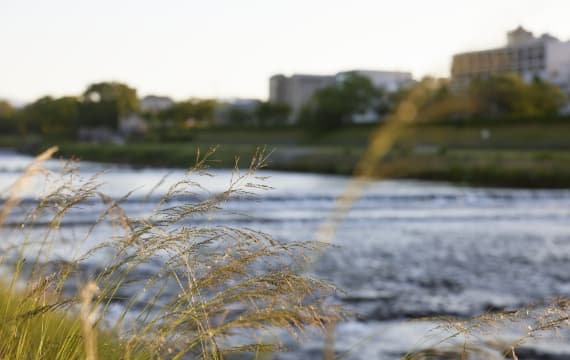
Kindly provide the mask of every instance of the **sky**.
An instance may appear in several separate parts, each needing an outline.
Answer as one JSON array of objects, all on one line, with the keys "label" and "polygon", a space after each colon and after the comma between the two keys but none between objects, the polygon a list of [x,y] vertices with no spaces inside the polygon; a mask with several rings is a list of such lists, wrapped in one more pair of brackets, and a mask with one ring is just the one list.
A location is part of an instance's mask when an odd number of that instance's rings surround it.
[{"label": "sky", "polygon": [[570,39],[569,0],[247,0],[96,0],[0,0],[0,97],[19,102],[31,101],[43,95],[61,96],[81,94],[89,83],[104,81],[122,81],[136,88],[141,96],[149,94],[167,95],[179,100],[191,97],[211,98],[266,98],[268,94],[268,78],[275,73],[302,73],[333,74],[339,71],[357,69],[410,71],[417,79],[426,75],[448,76],[452,55],[459,52],[502,46],[506,40],[506,32],[520,25],[538,34],[548,32],[564,40]]}]

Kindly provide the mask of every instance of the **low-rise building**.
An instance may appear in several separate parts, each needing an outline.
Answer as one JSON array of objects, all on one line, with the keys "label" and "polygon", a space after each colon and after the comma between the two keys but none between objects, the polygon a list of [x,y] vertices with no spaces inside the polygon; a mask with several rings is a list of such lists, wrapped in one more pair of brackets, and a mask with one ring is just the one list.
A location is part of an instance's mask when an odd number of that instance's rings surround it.
[{"label": "low-rise building", "polygon": [[242,125],[255,125],[255,111],[259,105],[260,100],[256,99],[240,98],[231,99],[223,100],[219,101],[216,109],[215,120],[215,124],[223,126]]},{"label": "low-rise building", "polygon": [[453,88],[460,88],[468,84],[472,78],[485,77],[496,74],[505,73],[518,73],[524,80],[529,82],[536,78],[552,83],[560,87],[566,94],[570,94],[570,41],[562,41],[548,34],[537,37],[521,27],[507,33],[507,44],[502,47],[478,51],[474,51],[458,54],[453,57],[451,72]]},{"label": "low-rise building", "polygon": [[169,108],[173,106],[174,102],[171,98],[164,96],[149,95],[140,100],[140,107],[141,111],[146,112],[152,112],[156,113]]},{"label": "low-rise building", "polygon": [[290,123],[294,122],[303,106],[310,100],[317,91],[325,87],[334,85],[336,82],[335,76],[323,75],[295,74],[289,77],[280,74],[271,77],[269,83],[270,87],[269,98],[269,102],[277,104],[287,104],[291,109]]},{"label": "low-rise building", "polygon": [[119,117],[119,122],[118,127],[120,134],[127,136],[137,135],[141,135],[147,132],[148,128],[148,124],[140,115],[135,113],[132,113],[127,115]]},{"label": "low-rise building", "polygon": [[414,81],[411,72],[393,71],[363,70],[352,70],[350,71],[341,72],[336,75],[337,81],[341,81],[349,76],[356,75],[367,78],[376,88],[384,89],[389,92],[394,92],[411,85]]}]

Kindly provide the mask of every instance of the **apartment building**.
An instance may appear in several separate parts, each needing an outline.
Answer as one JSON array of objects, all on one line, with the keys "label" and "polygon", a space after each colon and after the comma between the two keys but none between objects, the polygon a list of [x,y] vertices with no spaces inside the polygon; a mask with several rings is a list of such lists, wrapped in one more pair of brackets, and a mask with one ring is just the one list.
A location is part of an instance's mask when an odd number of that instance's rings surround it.
[{"label": "apartment building", "polygon": [[476,77],[484,77],[495,74],[504,73],[516,73],[529,82],[536,78],[558,85],[565,93],[570,94],[570,41],[563,42],[547,33],[538,37],[521,27],[507,33],[507,44],[503,47],[479,51],[475,51],[458,54],[453,57],[451,73],[454,88],[460,88],[468,84],[470,80]]}]

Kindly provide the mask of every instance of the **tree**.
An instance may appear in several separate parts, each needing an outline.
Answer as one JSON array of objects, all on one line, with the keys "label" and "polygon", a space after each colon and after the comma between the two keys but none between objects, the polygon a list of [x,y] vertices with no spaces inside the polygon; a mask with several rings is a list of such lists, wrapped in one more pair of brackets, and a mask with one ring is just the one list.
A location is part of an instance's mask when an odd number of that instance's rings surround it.
[{"label": "tree", "polygon": [[71,137],[76,135],[79,124],[79,102],[77,98],[73,97],[68,97],[54,98],[47,96],[39,99],[33,103],[26,106],[20,111],[17,118],[21,131],[25,133],[30,132],[50,136],[58,136]]},{"label": "tree", "polygon": [[451,92],[447,80],[426,77],[412,87],[395,94],[394,103],[406,102],[414,107],[416,121],[430,121],[471,118],[531,117],[549,116],[557,114],[560,108],[564,104],[565,98],[560,89],[556,86],[536,78],[532,83],[527,83],[518,74],[499,74],[488,77],[473,79],[467,88]]},{"label": "tree", "polygon": [[554,85],[545,82],[537,78],[531,83],[526,83],[518,74],[499,74],[485,79],[477,79],[472,82],[468,90],[469,96],[475,99],[477,106],[477,115],[484,116],[505,116],[503,115],[524,117],[533,116],[544,116],[556,114],[564,102],[564,96],[560,89]]},{"label": "tree", "polygon": [[229,125],[240,126],[248,125],[251,121],[254,116],[252,112],[240,107],[234,106],[230,106],[227,112],[227,121]]},{"label": "tree", "polygon": [[260,102],[255,111],[255,117],[259,126],[274,126],[285,125],[288,123],[291,109],[288,105],[284,104],[274,104],[270,102]]},{"label": "tree", "polygon": [[171,121],[180,126],[185,126],[186,120],[193,120],[199,123],[205,124],[213,122],[217,105],[216,100],[210,99],[189,99],[189,100],[178,102],[169,108],[159,112],[158,117],[161,121]]},{"label": "tree", "polygon": [[[392,111],[395,115],[397,120],[410,120],[418,122],[426,122],[468,117],[474,113],[474,104],[472,99],[464,92],[454,92],[450,90],[449,82],[447,79],[428,77],[423,78],[412,86],[401,90],[392,95]],[[399,112],[399,109],[407,109],[407,112]],[[409,110],[414,114],[410,115]],[[402,106],[404,102],[407,106]]]},{"label": "tree", "polygon": [[215,114],[217,106],[217,101],[213,99],[198,99],[193,101],[194,105],[193,113],[193,117],[198,121],[204,123],[212,123],[215,118]]},{"label": "tree", "polygon": [[514,74],[507,74],[494,76],[487,78],[479,78],[472,81],[468,90],[468,94],[477,101],[477,114],[485,116],[518,115],[533,112],[529,99],[525,99],[529,94],[525,90],[526,85],[519,77]]},{"label": "tree", "polygon": [[334,129],[351,122],[353,114],[363,113],[378,106],[378,104],[381,93],[367,78],[356,75],[351,75],[337,85],[323,88],[316,92],[311,100],[302,110],[300,116],[300,122],[313,129],[319,131],[325,131]]},{"label": "tree", "polygon": [[555,115],[559,113],[560,109],[567,100],[566,97],[560,88],[536,78],[531,85],[532,101],[538,109],[540,113],[545,116]]},{"label": "tree", "polygon": [[12,133],[17,132],[17,128],[16,123],[14,118],[15,114],[15,110],[9,102],[4,100],[0,100],[0,132],[5,133]]},{"label": "tree", "polygon": [[102,82],[89,85],[83,94],[83,101],[80,115],[82,124],[88,126],[102,126],[117,130],[120,117],[139,111],[139,102],[136,89],[129,87],[128,85],[116,82]]},{"label": "tree", "polygon": [[15,110],[12,105],[8,101],[2,100],[0,100],[0,119],[8,119],[13,117]]}]

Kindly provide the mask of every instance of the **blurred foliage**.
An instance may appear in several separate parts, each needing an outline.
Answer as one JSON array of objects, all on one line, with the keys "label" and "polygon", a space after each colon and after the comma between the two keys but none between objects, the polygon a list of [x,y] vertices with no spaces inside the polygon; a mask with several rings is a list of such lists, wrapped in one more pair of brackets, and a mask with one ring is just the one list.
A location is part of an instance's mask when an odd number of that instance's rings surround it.
[{"label": "blurred foliage", "polygon": [[102,82],[89,85],[83,94],[83,100],[80,113],[81,121],[81,125],[92,127],[107,127],[113,129],[118,129],[119,119],[122,117],[139,111],[139,102],[136,89],[129,87],[128,85],[116,82]]},{"label": "blurred foliage", "polygon": [[253,118],[253,114],[249,110],[238,107],[233,106],[227,111],[228,122],[233,125],[245,125],[249,123]]},{"label": "blurred foliage", "polygon": [[0,118],[3,119],[7,119],[12,118],[15,112],[14,108],[9,102],[4,100],[0,100]]},{"label": "blurred foliage", "polygon": [[[332,130],[349,126],[361,115],[365,115],[367,121],[382,120],[390,115],[419,122],[462,122],[481,123],[492,121],[529,122],[561,121],[565,118],[558,113],[567,100],[559,87],[537,79],[529,83],[515,74],[503,74],[472,80],[470,84],[461,87],[445,79],[427,78],[396,92],[390,92],[377,88],[366,78],[352,73],[345,79],[332,86],[320,89],[302,109],[296,120],[300,129],[308,129],[310,135],[321,135]],[[254,126],[266,129],[287,126],[291,118],[291,109],[288,105],[252,101],[241,103],[220,103],[213,99],[190,99],[174,103],[171,107],[161,110],[141,113],[136,89],[120,82],[102,82],[89,85],[81,96],[55,98],[46,96],[18,110],[6,101],[0,101],[0,131],[5,134],[16,133],[75,139],[80,128],[105,128],[117,131],[121,118],[134,114],[141,114],[152,127],[150,137],[162,141],[186,141],[192,138],[191,132],[197,127],[217,125],[228,127]]]},{"label": "blurred foliage", "polygon": [[525,82],[518,76],[514,74],[504,74],[484,79],[479,79],[472,81],[468,90],[468,95],[474,99],[477,103],[476,114],[491,116],[503,115],[526,116],[535,116],[540,115],[545,116],[556,114],[565,101],[565,97],[558,87],[536,79],[530,84]]},{"label": "blurred foliage", "polygon": [[414,86],[395,94],[393,98],[394,103],[406,102],[414,107],[418,121],[433,121],[471,119],[527,118],[532,117],[536,118],[556,116],[567,99],[557,86],[536,79],[530,83],[525,82],[521,77],[515,74],[506,73],[484,78],[479,78],[472,80],[468,86],[456,88],[446,79],[424,78]]},{"label": "blurred foliage", "polygon": [[285,104],[275,104],[268,102],[260,102],[255,111],[255,117],[259,126],[280,126],[285,125],[288,123],[291,112],[291,108]]},{"label": "blurred foliage", "polygon": [[353,115],[366,112],[377,107],[384,94],[383,92],[374,87],[370,80],[364,77],[356,75],[351,75],[341,82],[333,86],[323,88],[316,92],[310,102],[303,107],[299,116],[299,122],[314,131],[329,131],[351,123]]},{"label": "blurred foliage", "polygon": [[81,98],[70,96],[55,98],[49,96],[43,97],[17,111],[10,108],[8,104],[0,105],[0,121],[4,122],[12,119],[13,123],[9,129],[16,130],[25,135],[31,133],[44,135],[50,137],[75,138],[80,127],[106,127],[112,129],[117,129],[120,117],[138,111],[138,100],[136,90],[124,84],[109,82],[89,85]]},{"label": "blurred foliage", "polygon": [[169,123],[184,127],[192,124],[190,123],[205,125],[210,124],[214,121],[217,104],[217,101],[213,99],[190,99],[185,101],[177,102],[172,106],[157,113],[156,116],[156,120],[159,121],[159,128]]},{"label": "blurred foliage", "polygon": [[46,96],[26,106],[16,114],[16,119],[20,132],[24,134],[32,133],[36,133],[49,136],[58,136],[75,137],[80,124],[79,111],[80,101],[74,97],[68,97],[54,98]]},{"label": "blurred foliage", "polygon": [[17,127],[14,120],[14,116],[16,111],[12,105],[8,101],[0,100],[0,132],[5,133],[13,133],[17,131]]}]

